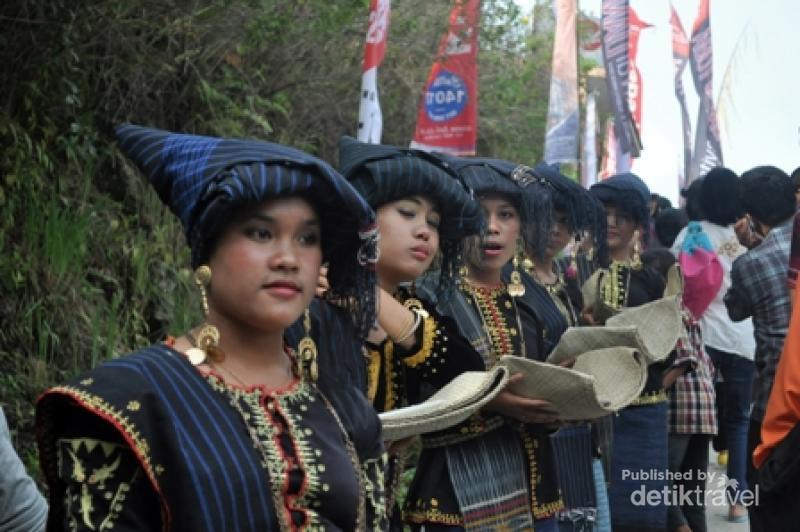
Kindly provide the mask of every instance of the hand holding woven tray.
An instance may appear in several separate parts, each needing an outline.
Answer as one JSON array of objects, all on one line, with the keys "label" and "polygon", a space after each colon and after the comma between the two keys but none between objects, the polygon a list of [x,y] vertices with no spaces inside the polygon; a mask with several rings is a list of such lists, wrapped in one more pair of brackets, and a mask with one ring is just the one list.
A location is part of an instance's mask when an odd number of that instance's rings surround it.
[{"label": "hand holding woven tray", "polygon": [[384,441],[393,441],[419,434],[439,431],[462,422],[489,402],[506,386],[509,376],[508,369],[499,365],[491,370],[484,372],[466,372],[461,374],[425,401],[419,404],[378,414],[383,428]]},{"label": "hand holding woven tray", "polygon": [[627,309],[608,319],[605,326],[591,327],[571,327],[562,336],[559,342],[548,358],[548,362],[556,364],[568,359],[582,355],[593,350],[618,346],[633,348],[640,352],[648,364],[666,359],[683,333],[683,326],[678,299],[674,296],[660,299],[638,307]]},{"label": "hand holding woven tray", "polygon": [[647,364],[637,350],[629,347],[610,347],[590,351],[578,356],[572,369],[547,363],[511,356],[503,357],[498,364],[507,367],[510,374],[521,373],[525,376],[520,382],[510,385],[509,390],[518,395],[550,402],[559,413],[561,418],[566,421],[587,420],[601,417],[625,407],[638,397],[644,387],[647,376]]}]

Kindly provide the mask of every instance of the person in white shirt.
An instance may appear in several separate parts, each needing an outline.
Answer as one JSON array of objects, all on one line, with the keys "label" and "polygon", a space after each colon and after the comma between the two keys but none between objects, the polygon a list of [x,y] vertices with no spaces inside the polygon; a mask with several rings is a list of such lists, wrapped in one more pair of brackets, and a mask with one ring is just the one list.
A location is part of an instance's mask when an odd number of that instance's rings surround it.
[{"label": "person in white shirt", "polygon": [[[720,288],[708,308],[699,318],[706,350],[726,384],[726,392],[723,397],[724,405],[720,405],[720,431],[725,431],[729,453],[727,473],[731,505],[728,518],[733,522],[744,522],[747,518],[747,512],[741,500],[741,493],[748,488],[746,477],[747,454],[746,449],[754,370],[755,343],[751,318],[735,323],[729,318],[723,298],[731,285],[731,269],[734,260],[748,250],[739,243],[733,224],[744,214],[741,205],[739,177],[727,168],[717,167],[708,172],[703,181],[700,196],[700,204],[703,214],[702,229],[707,234],[723,268],[724,275]],[[687,232],[685,228],[677,237],[672,250],[677,257]]]}]

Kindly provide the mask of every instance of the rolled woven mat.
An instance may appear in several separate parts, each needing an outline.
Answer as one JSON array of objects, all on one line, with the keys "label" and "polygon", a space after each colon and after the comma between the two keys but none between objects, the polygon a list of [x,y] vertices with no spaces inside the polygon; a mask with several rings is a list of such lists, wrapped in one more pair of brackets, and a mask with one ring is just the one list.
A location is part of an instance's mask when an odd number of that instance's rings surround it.
[{"label": "rolled woven mat", "polygon": [[502,366],[497,366],[491,370],[484,372],[468,372],[462,373],[424,402],[411,406],[393,410],[379,414],[383,429],[384,439],[388,441],[398,440],[414,435],[434,432],[448,428],[463,421],[490,401],[505,387],[509,377],[508,370]]},{"label": "rolled woven mat", "polygon": [[524,374],[522,381],[509,385],[509,390],[519,395],[549,401],[559,413],[561,418],[568,421],[593,419],[607,415],[625,407],[638,397],[644,387],[647,376],[647,365],[642,357],[635,349],[626,347],[612,347],[589,351],[578,357],[572,369],[512,356],[503,357],[498,364],[506,367],[512,375],[519,372]]},{"label": "rolled woven mat", "polygon": [[674,348],[678,340],[684,333],[679,301],[676,296],[670,296],[638,307],[626,309],[607,320],[606,326],[588,327],[571,327],[563,334],[547,361],[556,364],[589,351],[608,347],[623,346],[638,350],[649,364],[664,360]]},{"label": "rolled woven mat", "polygon": [[646,348],[642,350],[642,354],[648,358],[648,363],[663,361],[675,347],[678,341],[685,333],[682,317],[679,296],[674,295],[659,299],[647,304],[625,310],[607,320],[606,325],[613,327],[633,326],[637,328],[639,335]]},{"label": "rolled woven mat", "polygon": [[[569,359],[579,356],[594,350],[612,347],[628,347],[643,352],[647,349],[635,326],[618,327],[598,326],[596,327],[571,327],[567,329],[547,359],[548,363],[557,364]],[[643,353],[648,359],[649,356]]]}]

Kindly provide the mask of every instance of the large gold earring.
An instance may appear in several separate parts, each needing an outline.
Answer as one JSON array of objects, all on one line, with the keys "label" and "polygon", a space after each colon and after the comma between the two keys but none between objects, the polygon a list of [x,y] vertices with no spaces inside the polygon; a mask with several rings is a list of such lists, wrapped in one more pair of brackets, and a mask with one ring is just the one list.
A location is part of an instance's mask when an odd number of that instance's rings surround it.
[{"label": "large gold earring", "polygon": [[526,254],[523,254],[522,265],[523,270],[528,274],[532,274],[535,264],[533,260]]},{"label": "large gold earring", "polygon": [[633,237],[634,241],[631,265],[631,268],[635,270],[640,270],[642,267],[641,257],[640,252],[641,252],[640,237],[640,232],[638,229],[634,231]]},{"label": "large gold earring", "polygon": [[[199,365],[205,362],[207,358],[214,362],[218,363],[225,359],[225,354],[219,347],[220,334],[218,329],[212,324],[206,323],[201,326],[196,338],[191,333],[187,333],[187,337],[194,346],[187,350],[186,354],[190,361],[194,365]],[[212,275],[211,268],[207,265],[201,265],[194,271],[194,281],[200,290],[202,307],[204,315],[207,319],[209,312],[209,307],[206,287],[210,284]]]},{"label": "large gold earring", "polygon": [[507,290],[509,295],[514,298],[520,297],[525,294],[525,288],[522,282],[521,275],[519,271],[519,268],[522,261],[521,257],[524,257],[524,248],[520,238],[517,243],[517,249],[512,260],[513,270],[511,273],[509,282],[507,286]]},{"label": "large gold earring", "polygon": [[304,324],[305,335],[300,341],[298,345],[299,356],[299,360],[304,378],[308,379],[312,382],[316,382],[318,377],[317,352],[317,345],[311,337],[311,326],[310,313],[308,308],[305,309],[303,326]]}]

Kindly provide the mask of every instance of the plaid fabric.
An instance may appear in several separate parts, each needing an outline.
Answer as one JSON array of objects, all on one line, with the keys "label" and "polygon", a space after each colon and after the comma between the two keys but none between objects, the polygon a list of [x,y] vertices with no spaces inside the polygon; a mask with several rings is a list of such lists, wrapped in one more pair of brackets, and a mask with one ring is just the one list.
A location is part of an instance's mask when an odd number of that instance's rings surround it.
[{"label": "plaid fabric", "polygon": [[787,281],[793,224],[793,218],[786,222],[773,228],[759,246],[747,252],[735,261],[731,273],[732,286],[726,297],[726,301],[731,319],[738,320],[752,316],[756,346],[755,358],[756,378],[754,383],[752,419],[759,420],[763,419],[790,319],[791,303]]},{"label": "plaid fabric", "polygon": [[713,373],[713,364],[705,351],[700,327],[698,323],[688,312],[683,312],[687,336],[680,339],[676,347],[677,354],[674,366],[684,364],[690,360],[695,370],[686,372],[677,379],[669,394],[669,432],[688,434],[717,434],[717,422]]}]

